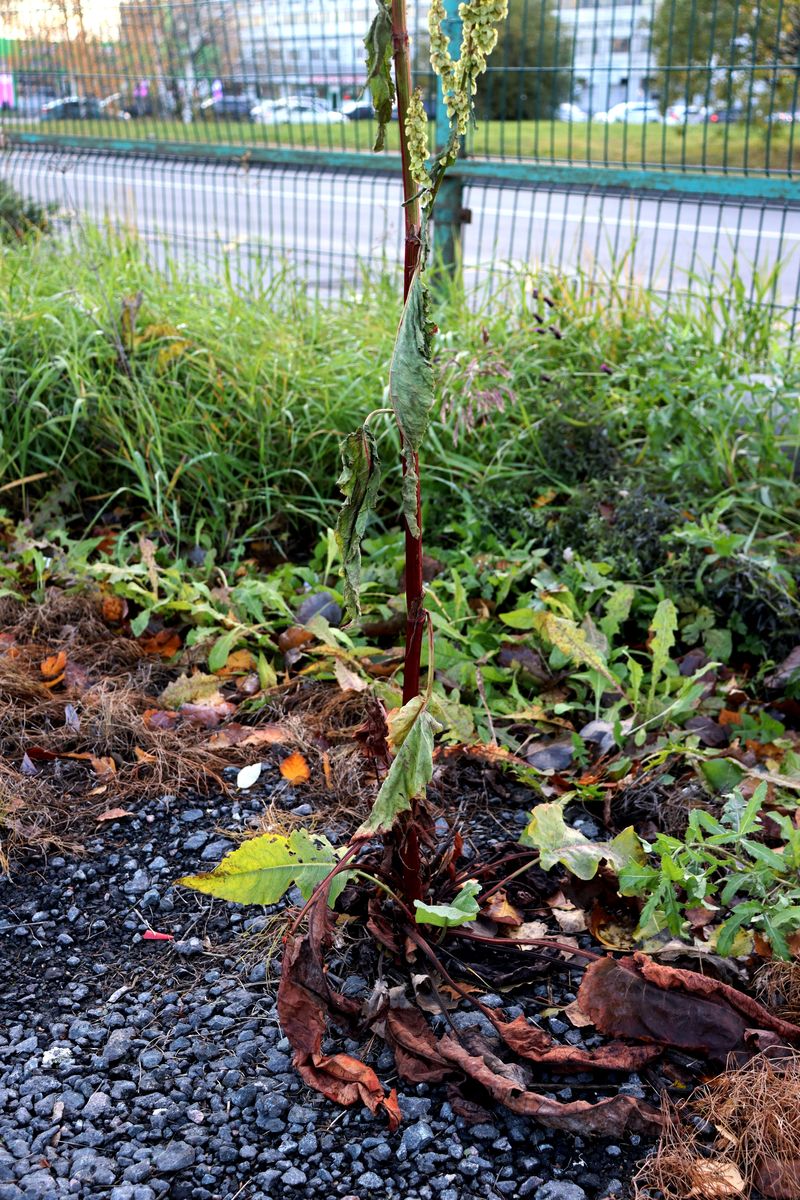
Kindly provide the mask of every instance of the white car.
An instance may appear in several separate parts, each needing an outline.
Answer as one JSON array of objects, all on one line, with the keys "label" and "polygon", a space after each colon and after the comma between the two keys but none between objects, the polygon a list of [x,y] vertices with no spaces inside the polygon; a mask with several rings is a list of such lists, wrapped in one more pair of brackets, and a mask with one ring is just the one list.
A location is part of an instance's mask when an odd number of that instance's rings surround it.
[{"label": "white car", "polygon": [[556,119],[560,121],[575,123],[585,123],[588,119],[587,113],[576,104],[568,102],[564,102],[559,105],[556,111]]},{"label": "white car", "polygon": [[340,124],[349,120],[343,113],[331,109],[319,100],[297,97],[288,98],[271,101],[262,101],[251,110],[251,119],[258,123],[270,125],[287,124]]},{"label": "white car", "polygon": [[642,125],[648,123],[663,123],[663,119],[658,105],[654,102],[636,101],[618,103],[611,107],[608,111],[595,114],[594,121],[606,124],[613,124],[622,123],[630,125]]}]

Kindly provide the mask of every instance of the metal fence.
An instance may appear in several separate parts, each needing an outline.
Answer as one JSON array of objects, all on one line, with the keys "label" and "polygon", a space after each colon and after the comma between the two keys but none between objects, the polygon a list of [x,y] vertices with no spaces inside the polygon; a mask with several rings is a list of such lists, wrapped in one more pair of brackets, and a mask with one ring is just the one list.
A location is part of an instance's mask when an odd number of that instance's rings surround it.
[{"label": "metal fence", "polygon": [[[19,189],[74,212],[134,228],[162,255],[215,269],[224,258],[245,279],[288,262],[322,292],[336,292],[367,263],[393,264],[399,255],[400,217],[396,122],[381,153],[371,153],[374,129],[368,105],[358,97],[363,77],[363,37],[373,14],[373,0],[191,0],[180,3],[122,0],[118,8],[67,0],[34,11],[29,0],[0,0],[0,121],[4,148],[0,168]],[[694,290],[725,290],[736,272],[754,294],[787,308],[790,323],[798,314],[800,218],[800,2],[785,0],[510,0],[509,15],[476,100],[477,122],[452,173],[458,187],[435,232],[441,249],[459,248],[467,276],[488,284],[521,264],[597,272],[623,265],[627,279],[668,295]],[[438,97],[427,61],[427,6],[424,0],[407,0],[417,79],[435,127]],[[458,4],[446,0],[454,28]]]}]

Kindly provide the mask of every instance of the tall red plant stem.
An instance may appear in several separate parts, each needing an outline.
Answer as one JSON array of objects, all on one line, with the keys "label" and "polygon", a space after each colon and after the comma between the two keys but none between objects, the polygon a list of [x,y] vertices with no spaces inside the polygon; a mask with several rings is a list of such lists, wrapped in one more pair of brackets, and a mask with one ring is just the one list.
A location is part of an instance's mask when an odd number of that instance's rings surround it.
[{"label": "tall red plant stem", "polygon": [[[412,84],[405,0],[391,0],[393,54],[401,153],[405,227],[403,300],[405,304],[419,259],[421,222],[420,204],[416,194],[418,190],[411,174],[407,140],[406,121]],[[422,541],[421,534],[421,498],[418,457],[414,455],[414,469],[417,477],[416,500],[417,525],[421,536],[415,537],[405,522],[405,580],[407,611],[406,640],[404,664],[403,704],[407,703],[419,694],[421,653],[425,624],[423,597]],[[405,893],[409,901],[423,898],[419,840],[415,803],[408,818],[402,825],[398,849]],[[404,456],[403,471],[408,470]]]}]

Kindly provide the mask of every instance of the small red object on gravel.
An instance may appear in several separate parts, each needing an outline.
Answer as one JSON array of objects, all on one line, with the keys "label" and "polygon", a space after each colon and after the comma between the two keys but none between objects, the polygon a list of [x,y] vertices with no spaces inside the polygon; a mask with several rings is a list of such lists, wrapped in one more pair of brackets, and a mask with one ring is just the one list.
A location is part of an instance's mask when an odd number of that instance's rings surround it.
[{"label": "small red object on gravel", "polygon": [[164,941],[174,941],[174,935],[148,929],[143,932],[142,936],[143,940]]}]

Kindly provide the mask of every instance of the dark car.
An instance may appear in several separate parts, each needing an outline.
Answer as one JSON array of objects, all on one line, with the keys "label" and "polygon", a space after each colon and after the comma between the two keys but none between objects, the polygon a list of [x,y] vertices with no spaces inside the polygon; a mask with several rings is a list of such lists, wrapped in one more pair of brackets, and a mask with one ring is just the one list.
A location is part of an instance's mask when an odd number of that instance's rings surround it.
[{"label": "dark car", "polygon": [[715,124],[724,124],[736,122],[743,119],[743,109],[740,107],[728,107],[726,108],[717,108],[711,111],[708,116],[708,122]]},{"label": "dark car", "polygon": [[250,98],[243,96],[223,96],[209,99],[200,104],[200,114],[203,119],[239,121],[249,121],[253,119],[251,114],[255,102]]},{"label": "dark car", "polygon": [[51,101],[43,106],[41,110],[41,121],[104,119],[109,115],[101,102],[97,98],[89,97],[70,96]]},{"label": "dark car", "polygon": [[[375,120],[375,114],[371,99],[367,97],[362,97],[357,99],[345,99],[341,105],[341,112],[351,120]],[[423,106],[429,119],[435,119],[436,107],[435,98],[423,98]],[[395,104],[392,113],[392,119],[397,120],[398,112]]]}]

